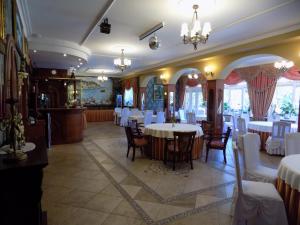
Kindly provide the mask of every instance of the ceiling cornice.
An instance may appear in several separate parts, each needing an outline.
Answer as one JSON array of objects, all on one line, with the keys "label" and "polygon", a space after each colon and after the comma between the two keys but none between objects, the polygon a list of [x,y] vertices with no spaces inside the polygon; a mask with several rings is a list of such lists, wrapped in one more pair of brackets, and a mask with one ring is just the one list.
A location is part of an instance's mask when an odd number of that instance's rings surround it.
[{"label": "ceiling cornice", "polygon": [[[227,54],[260,48],[270,46],[282,41],[288,38],[295,37],[295,35],[300,35],[300,24],[296,24],[290,27],[277,31],[268,33],[263,35],[238,42],[231,43],[226,45],[220,45],[198,52],[187,55],[179,58],[168,60],[139,69],[130,71],[123,75],[123,77],[128,77],[135,76],[156,70],[160,69],[163,67],[174,66],[175,63],[177,67],[178,66],[185,65],[193,63],[205,58],[217,56],[223,54]],[[251,44],[251,46],[248,45]]]},{"label": "ceiling cornice", "polygon": [[79,57],[87,61],[90,55],[91,55],[91,51],[87,48],[83,46],[81,46],[74,42],[71,42],[57,39],[45,38],[40,38],[30,37],[28,41],[29,45],[29,49],[34,49],[39,51],[43,51],[56,53],[60,53],[64,54],[64,53],[78,57]]},{"label": "ceiling cornice", "polygon": [[27,0],[17,0],[17,5],[20,15],[23,24],[25,36],[27,37],[31,36],[32,32],[32,26],[31,21],[30,14],[28,6],[28,4]]}]

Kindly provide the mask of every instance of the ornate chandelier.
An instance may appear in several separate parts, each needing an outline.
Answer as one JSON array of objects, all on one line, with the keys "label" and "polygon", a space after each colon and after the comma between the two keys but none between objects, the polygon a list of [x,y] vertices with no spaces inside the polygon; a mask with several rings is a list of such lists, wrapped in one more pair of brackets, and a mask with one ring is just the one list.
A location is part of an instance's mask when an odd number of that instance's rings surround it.
[{"label": "ornate chandelier", "polygon": [[108,77],[104,75],[104,73],[101,74],[103,75],[98,76],[97,79],[102,82],[104,82],[108,80]]},{"label": "ornate chandelier", "polygon": [[124,57],[124,49],[121,49],[121,57],[116,59],[114,59],[114,65],[123,72],[124,70],[129,68],[131,65],[131,60]]},{"label": "ornate chandelier", "polygon": [[284,60],[280,62],[275,62],[274,65],[275,68],[282,72],[286,72],[287,71],[292,67],[294,66],[294,62],[292,61],[286,61]]},{"label": "ornate chandelier", "polygon": [[194,48],[194,50],[197,50],[197,45],[200,43],[205,44],[208,39],[209,35],[211,31],[211,26],[209,22],[205,22],[202,28],[201,27],[200,21],[198,20],[197,9],[200,7],[197,5],[193,5],[194,12],[191,27],[190,25],[191,30],[189,32],[189,27],[187,23],[183,23],[181,29],[181,37],[183,37],[183,43],[186,44],[193,44]]}]

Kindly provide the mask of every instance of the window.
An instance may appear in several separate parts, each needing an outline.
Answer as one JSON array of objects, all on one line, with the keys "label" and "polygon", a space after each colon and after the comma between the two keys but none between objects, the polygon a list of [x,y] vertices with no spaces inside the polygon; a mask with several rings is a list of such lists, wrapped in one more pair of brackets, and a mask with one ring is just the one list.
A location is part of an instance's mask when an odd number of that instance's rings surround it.
[{"label": "window", "polygon": [[246,82],[241,82],[241,83],[234,85],[225,85],[224,90],[224,111],[227,112],[233,111],[238,112],[242,112],[246,113],[249,112],[250,106],[248,91],[247,87]]},{"label": "window", "polygon": [[206,109],[205,104],[203,100],[203,97],[201,85],[197,85],[199,86],[193,87],[186,86],[184,102],[184,108],[185,110],[190,112],[194,111],[197,115],[198,114],[201,112],[205,112]]},{"label": "window", "polygon": [[277,82],[277,84],[272,102],[269,111],[269,113],[274,113],[282,115],[288,114],[290,116],[294,116],[299,113],[300,88],[300,81],[297,81],[289,80],[285,78],[280,78]]},{"label": "window", "polygon": [[124,106],[129,106],[129,107],[133,106],[133,89],[132,87],[129,89],[125,89],[124,98]]}]

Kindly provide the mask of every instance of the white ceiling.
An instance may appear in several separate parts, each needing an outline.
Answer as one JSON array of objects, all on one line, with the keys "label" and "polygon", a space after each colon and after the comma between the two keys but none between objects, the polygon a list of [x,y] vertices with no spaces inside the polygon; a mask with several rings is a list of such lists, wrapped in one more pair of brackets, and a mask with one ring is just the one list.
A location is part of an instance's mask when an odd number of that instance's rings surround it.
[{"label": "white ceiling", "polygon": [[[198,55],[212,51],[219,48],[223,48],[293,30],[300,29],[300,0],[293,0],[188,0],[115,0],[105,15],[113,27],[110,35],[99,33],[99,27],[96,27],[82,46],[78,45],[103,8],[107,4],[107,0],[27,0],[32,34],[36,34],[30,40],[29,46],[32,50],[42,46],[35,43],[53,39],[52,44],[32,56],[36,66],[45,67],[67,68],[78,65],[77,57],[85,58],[78,51],[87,55],[87,62],[80,68],[81,72],[91,69],[106,69],[112,75],[125,75],[130,72],[141,70],[172,61],[179,58]],[[206,45],[201,45],[196,52],[193,47],[184,45],[180,36],[181,22],[190,22],[192,18],[192,5],[196,2],[200,7],[198,13],[202,22],[209,21],[213,30]],[[165,22],[165,27],[156,33],[163,45],[155,52],[148,47],[148,38],[139,41],[138,36],[161,21]],[[113,59],[119,56],[121,48],[125,48],[125,55],[132,60],[132,68],[122,74],[114,68]],[[56,41],[66,41],[75,45],[64,48],[52,48]],[[63,52],[68,52],[68,57],[61,57]],[[78,47],[77,53],[74,46]]]}]

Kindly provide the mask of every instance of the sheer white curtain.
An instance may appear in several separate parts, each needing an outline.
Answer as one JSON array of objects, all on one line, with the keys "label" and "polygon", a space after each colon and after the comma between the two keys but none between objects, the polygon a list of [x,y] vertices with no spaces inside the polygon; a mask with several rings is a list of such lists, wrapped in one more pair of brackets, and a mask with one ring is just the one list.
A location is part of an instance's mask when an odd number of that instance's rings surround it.
[{"label": "sheer white curtain", "polygon": [[203,106],[204,100],[203,102],[203,97],[201,85],[197,85],[199,86],[193,87],[186,86],[184,100],[184,104],[183,104],[185,111],[190,112],[195,112],[196,115],[206,107]]}]

